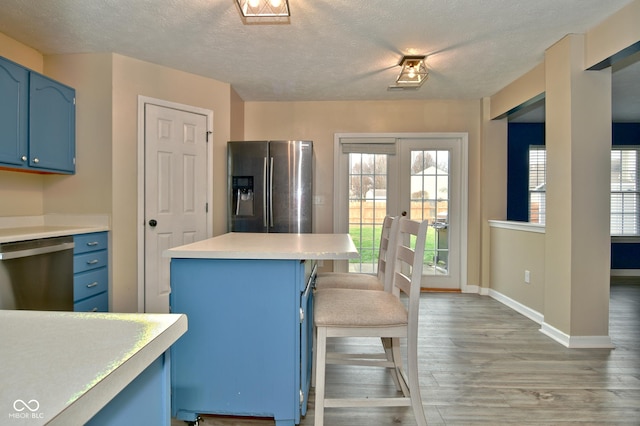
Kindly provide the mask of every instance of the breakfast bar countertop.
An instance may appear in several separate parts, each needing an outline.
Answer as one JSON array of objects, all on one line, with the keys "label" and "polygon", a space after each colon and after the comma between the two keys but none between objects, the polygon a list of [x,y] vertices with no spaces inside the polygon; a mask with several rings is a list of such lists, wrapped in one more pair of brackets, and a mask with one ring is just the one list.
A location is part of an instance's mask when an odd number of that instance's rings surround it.
[{"label": "breakfast bar countertop", "polygon": [[163,254],[164,257],[177,258],[230,259],[240,259],[325,260],[345,260],[359,257],[358,252],[349,234],[303,234],[281,233],[228,233],[216,237],[177,247],[166,250]]}]

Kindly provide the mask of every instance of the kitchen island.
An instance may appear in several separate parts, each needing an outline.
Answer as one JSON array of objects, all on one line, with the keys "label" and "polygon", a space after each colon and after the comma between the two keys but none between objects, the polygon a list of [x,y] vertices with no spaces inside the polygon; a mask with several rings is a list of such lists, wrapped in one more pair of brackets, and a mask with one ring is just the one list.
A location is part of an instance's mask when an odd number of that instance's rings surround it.
[{"label": "kitchen island", "polygon": [[172,416],[187,422],[195,422],[200,414],[212,414],[274,418],[277,426],[288,426],[300,423],[301,416],[305,415],[310,382],[311,366],[313,284],[317,260],[344,260],[357,257],[358,253],[348,234],[275,234],[229,233],[214,238],[167,250],[164,255],[171,258],[171,312],[186,314],[189,318],[189,332],[171,349],[172,371]]},{"label": "kitchen island", "polygon": [[183,315],[50,312],[38,311],[6,310],[0,312],[0,380],[0,425],[108,425],[139,424],[170,425],[169,362],[169,347],[187,330],[187,318]]}]

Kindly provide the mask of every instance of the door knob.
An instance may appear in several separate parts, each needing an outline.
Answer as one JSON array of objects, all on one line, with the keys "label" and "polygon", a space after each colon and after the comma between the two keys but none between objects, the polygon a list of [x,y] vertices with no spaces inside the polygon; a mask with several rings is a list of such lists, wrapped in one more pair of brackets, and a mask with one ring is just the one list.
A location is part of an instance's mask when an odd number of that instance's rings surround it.
[{"label": "door knob", "polygon": [[150,225],[148,226],[155,227],[157,225],[157,221],[155,219],[151,219],[152,220],[149,220],[148,224]]}]

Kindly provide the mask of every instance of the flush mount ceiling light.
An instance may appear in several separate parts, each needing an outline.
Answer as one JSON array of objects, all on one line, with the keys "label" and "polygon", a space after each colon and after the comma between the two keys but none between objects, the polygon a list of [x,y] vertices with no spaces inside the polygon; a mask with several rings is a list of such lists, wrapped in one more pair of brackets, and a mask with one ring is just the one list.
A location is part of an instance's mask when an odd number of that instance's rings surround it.
[{"label": "flush mount ceiling light", "polygon": [[398,64],[402,67],[401,71],[396,80],[396,85],[393,87],[419,88],[428,78],[428,72],[424,61],[426,57],[424,56],[404,56]]},{"label": "flush mount ceiling light", "polygon": [[288,0],[236,0],[236,1],[244,18],[259,18],[263,17],[270,18],[274,18],[289,17],[290,15]]}]

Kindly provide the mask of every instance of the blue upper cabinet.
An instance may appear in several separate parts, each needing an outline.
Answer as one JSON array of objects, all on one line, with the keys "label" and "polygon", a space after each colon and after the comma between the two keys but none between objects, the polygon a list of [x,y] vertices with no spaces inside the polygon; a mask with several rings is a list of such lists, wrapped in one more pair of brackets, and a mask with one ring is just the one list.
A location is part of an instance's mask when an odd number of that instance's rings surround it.
[{"label": "blue upper cabinet", "polygon": [[75,90],[38,73],[27,69],[4,58],[0,58],[0,167],[34,172],[71,174],[75,173]]},{"label": "blue upper cabinet", "polygon": [[28,158],[28,94],[29,70],[0,57],[0,163],[9,167],[26,167]]},{"label": "blue upper cabinet", "polygon": [[31,72],[30,77],[29,130],[29,167],[67,173],[75,173],[75,90],[37,73]]}]

